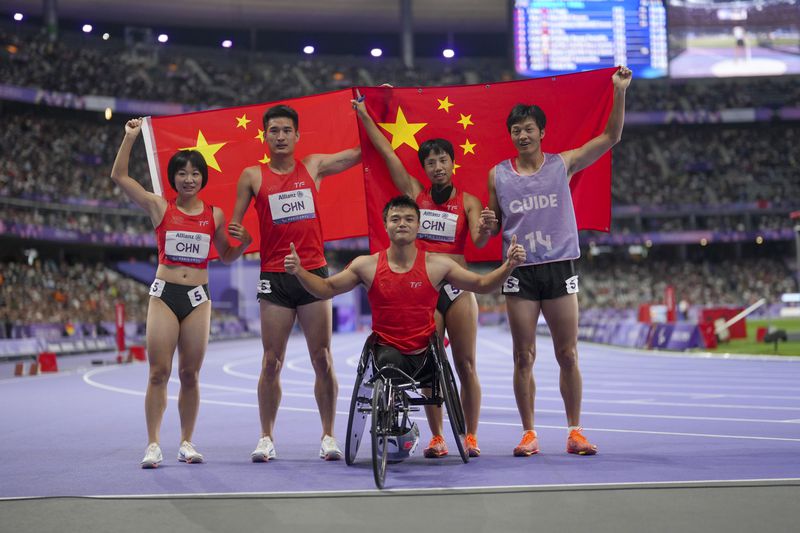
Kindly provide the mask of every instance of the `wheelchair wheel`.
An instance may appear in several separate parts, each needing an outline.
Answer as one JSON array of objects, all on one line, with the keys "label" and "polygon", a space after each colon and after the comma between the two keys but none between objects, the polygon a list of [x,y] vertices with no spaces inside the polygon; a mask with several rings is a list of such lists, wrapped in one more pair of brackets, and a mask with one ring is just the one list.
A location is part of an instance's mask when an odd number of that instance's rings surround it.
[{"label": "wheelchair wheel", "polygon": [[373,470],[376,486],[381,490],[384,486],[388,453],[388,440],[387,435],[390,428],[392,414],[390,410],[390,406],[391,398],[388,398],[383,379],[379,378],[374,382],[374,389],[372,397],[372,422],[371,433]]},{"label": "wheelchair wheel", "polygon": [[469,455],[465,447],[464,440],[466,431],[464,415],[454,375],[451,367],[444,351],[442,350],[441,364],[442,374],[442,380],[441,387],[445,402],[448,418],[450,422],[459,453],[463,462],[465,463],[469,462]]},{"label": "wheelchair wheel", "polygon": [[345,461],[348,466],[354,463],[364,432],[366,422],[372,402],[373,388],[367,384],[372,376],[372,364],[366,364],[364,370],[357,374],[352,395],[348,420],[345,447]]}]

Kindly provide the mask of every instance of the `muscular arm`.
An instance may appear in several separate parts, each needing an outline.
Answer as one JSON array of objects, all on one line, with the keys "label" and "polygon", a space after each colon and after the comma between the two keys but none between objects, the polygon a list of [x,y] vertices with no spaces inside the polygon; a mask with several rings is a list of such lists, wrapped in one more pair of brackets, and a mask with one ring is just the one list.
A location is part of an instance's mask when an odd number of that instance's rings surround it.
[{"label": "muscular arm", "polygon": [[491,236],[497,235],[500,231],[502,217],[502,213],[497,198],[495,184],[495,171],[496,167],[492,167],[489,172],[487,185],[489,194],[489,199],[487,209],[484,209],[481,214],[483,220],[483,224],[487,225]]},{"label": "muscular arm", "polygon": [[373,146],[383,158],[395,185],[400,192],[414,199],[422,192],[424,188],[421,183],[410,175],[406,170],[403,164],[394,151],[388,140],[380,131],[377,125],[367,111],[363,101],[351,100],[356,109],[356,113],[361,121],[370,140]]},{"label": "muscular arm", "polygon": [[322,278],[311,273],[302,267],[293,243],[290,243],[290,254],[285,257],[284,265],[287,273],[294,275],[306,290],[319,299],[329,299],[336,295],[347,292],[355,288],[358,284],[362,283],[365,276],[364,269],[369,267],[370,262],[375,263],[374,259],[369,256],[361,256],[352,261],[343,271],[328,278]]},{"label": "muscular arm", "polygon": [[579,148],[561,153],[566,165],[569,178],[593,163],[612,147],[621,140],[624,121],[625,96],[626,90],[630,83],[632,74],[626,67],[622,67],[613,75],[612,80],[614,87],[614,102],[604,132]]},{"label": "muscular arm", "polygon": [[248,167],[243,170],[237,183],[237,194],[234,209],[231,220],[231,224],[241,224],[245,213],[250,204],[254,194],[253,189],[254,178],[258,175],[258,167]]},{"label": "muscular arm", "polygon": [[488,293],[499,288],[511,273],[513,269],[525,260],[525,249],[520,245],[516,244],[516,236],[513,236],[508,251],[506,261],[498,268],[486,274],[482,275],[467,270],[447,256],[433,254],[429,256],[434,271],[440,273],[444,279],[460,289],[478,293]]},{"label": "muscular arm", "polygon": [[492,227],[488,222],[489,213],[493,216],[492,212],[484,213],[481,204],[477,198],[465,192],[464,197],[465,210],[470,230],[470,235],[474,245],[478,248],[484,247],[492,235]]},{"label": "muscular arm", "polygon": [[147,212],[154,226],[159,225],[166,209],[167,202],[161,197],[144,189],[136,180],[129,176],[129,160],[132,147],[141,130],[142,118],[129,120],[125,125],[125,135],[114,161],[111,173],[111,178],[132,201]]},{"label": "muscular arm", "polygon": [[302,160],[309,173],[314,179],[317,189],[319,189],[321,181],[324,177],[342,172],[361,162],[361,149],[359,145],[355,147],[333,154],[311,154]]},{"label": "muscular arm", "polygon": [[244,227],[237,223],[231,223],[229,227],[230,234],[240,242],[240,244],[232,247],[225,231],[225,219],[223,211],[220,208],[214,207],[214,218],[216,229],[214,236],[214,244],[222,262],[226,264],[230,264],[241,256],[250,244],[252,242],[252,238]]}]

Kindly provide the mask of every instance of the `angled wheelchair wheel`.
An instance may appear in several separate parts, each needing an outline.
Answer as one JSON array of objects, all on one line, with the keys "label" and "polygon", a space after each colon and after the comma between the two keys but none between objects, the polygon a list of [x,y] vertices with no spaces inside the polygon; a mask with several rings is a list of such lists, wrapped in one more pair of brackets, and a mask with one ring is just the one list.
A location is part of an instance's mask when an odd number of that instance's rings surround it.
[{"label": "angled wheelchair wheel", "polygon": [[465,463],[469,462],[469,455],[464,442],[466,430],[464,415],[457,386],[453,372],[445,353],[440,344],[442,379],[441,387],[447,411],[447,413],[461,459]]},{"label": "angled wheelchair wheel", "polygon": [[345,461],[347,465],[353,465],[365,430],[366,420],[369,415],[372,404],[373,387],[369,383],[373,373],[369,350],[371,346],[367,345],[364,349],[354,385],[350,406],[345,446]]},{"label": "angled wheelchair wheel", "polygon": [[380,489],[384,488],[388,450],[388,434],[391,422],[391,398],[388,398],[387,391],[385,387],[383,379],[379,378],[374,382],[374,389],[372,397],[371,442],[372,440],[372,456],[373,470],[376,486]]}]

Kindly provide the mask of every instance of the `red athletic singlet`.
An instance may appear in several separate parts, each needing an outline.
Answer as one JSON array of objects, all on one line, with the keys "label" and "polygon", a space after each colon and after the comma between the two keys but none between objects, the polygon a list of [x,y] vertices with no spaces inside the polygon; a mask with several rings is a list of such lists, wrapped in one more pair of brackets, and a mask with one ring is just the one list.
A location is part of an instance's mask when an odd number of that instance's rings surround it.
[{"label": "red athletic singlet", "polygon": [[394,347],[402,353],[414,353],[426,348],[429,336],[435,331],[434,311],[440,292],[431,284],[427,272],[425,260],[426,252],[418,249],[416,259],[411,270],[405,273],[394,273],[389,267],[386,250],[380,252],[374,279],[368,293],[372,314],[372,329],[378,335],[380,342]]},{"label": "red athletic singlet", "polygon": [[260,245],[261,265],[261,272],[284,272],[284,257],[290,253],[290,243],[294,243],[298,255],[304,268],[308,270],[316,269],[326,265],[323,249],[322,229],[316,208],[317,200],[316,185],[301,161],[295,161],[295,168],[290,174],[278,174],[272,171],[268,165],[261,165],[262,183],[255,200],[255,206],[258,214],[261,237]]},{"label": "red athletic singlet", "polygon": [[161,223],[155,230],[158,250],[159,264],[203,269],[207,268],[209,251],[216,229],[213,213],[213,207],[204,203],[203,211],[197,215],[188,215],[180,211],[174,201],[169,201]]},{"label": "red athletic singlet", "polygon": [[420,209],[420,227],[418,235],[418,245],[420,249],[433,252],[463,255],[469,229],[466,212],[464,206],[463,195],[462,191],[456,191],[456,195],[443,204],[436,204],[431,197],[430,188],[418,194],[416,201]]}]

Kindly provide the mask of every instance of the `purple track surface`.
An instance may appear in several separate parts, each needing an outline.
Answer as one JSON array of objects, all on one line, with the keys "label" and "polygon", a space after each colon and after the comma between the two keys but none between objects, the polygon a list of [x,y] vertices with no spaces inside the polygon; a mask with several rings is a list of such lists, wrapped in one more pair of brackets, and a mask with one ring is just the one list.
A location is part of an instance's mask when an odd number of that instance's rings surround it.
[{"label": "purple track surface", "polygon": [[[515,458],[510,454],[522,434],[511,385],[512,366],[511,341],[507,330],[483,327],[478,337],[478,367],[483,393],[479,441],[483,455],[467,464],[460,463],[451,435],[446,432],[452,455],[438,460],[426,460],[419,453],[402,464],[388,466],[386,489],[455,488],[630,484],[800,478],[800,361],[653,354],[583,343],[579,347],[584,383],[583,420],[587,435],[601,450],[594,458],[566,455],[563,405],[558,390],[558,371],[549,337],[538,337],[536,422],[542,453],[528,458]],[[0,379],[0,408],[3,431],[0,448],[3,463],[0,497],[277,493],[359,491],[374,489],[368,440],[363,443],[355,465],[322,461],[317,457],[321,429],[313,394],[313,373],[302,336],[291,337],[282,376],[283,398],[274,436],[279,459],[265,464],[251,464],[249,456],[259,437],[256,385],[260,366],[260,340],[212,342],[201,375],[201,408],[194,441],[208,462],[191,466],[176,461],[179,434],[176,367],[169,388],[170,399],[161,437],[165,460],[157,470],[141,470],[138,465],[147,444],[142,405],[148,367],[142,363],[78,368],[44,376]],[[343,448],[355,364],[367,333],[362,333],[334,335],[333,351],[340,388],[335,431]],[[424,444],[430,436],[426,423],[419,421]]]}]

